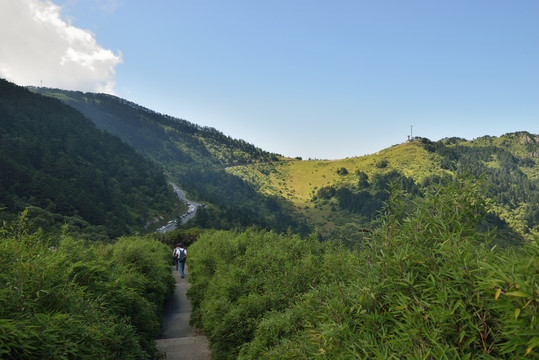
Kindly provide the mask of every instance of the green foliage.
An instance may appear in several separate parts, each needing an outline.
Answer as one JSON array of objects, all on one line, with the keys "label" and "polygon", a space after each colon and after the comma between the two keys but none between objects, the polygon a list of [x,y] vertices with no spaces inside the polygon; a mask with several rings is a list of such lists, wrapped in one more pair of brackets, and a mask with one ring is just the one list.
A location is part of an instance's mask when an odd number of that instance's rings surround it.
[{"label": "green foliage", "polygon": [[284,232],[291,228],[301,233],[307,233],[308,227],[304,222],[293,215],[294,211],[289,203],[282,198],[266,196],[257,191],[249,184],[241,179],[222,170],[199,169],[195,166],[184,172],[187,183],[181,179],[177,179],[184,184],[184,189],[197,198],[201,198],[214,205],[202,210],[188,226],[217,229],[232,229],[245,228],[254,225],[280,232]]},{"label": "green foliage", "polygon": [[501,315],[501,320],[504,325],[504,333],[505,339],[500,347],[503,354],[523,356],[530,358],[539,358],[539,320],[537,316],[539,308],[539,283],[538,279],[539,269],[539,238],[534,243],[528,244],[517,252],[512,250],[503,256],[498,256],[490,262],[481,263],[488,270],[482,281],[483,289],[494,294],[495,301],[493,307],[499,311]]},{"label": "green foliage", "polygon": [[381,210],[384,204],[389,198],[389,191],[392,184],[398,184],[400,188],[406,191],[408,200],[420,193],[420,189],[412,179],[395,170],[392,170],[385,173],[376,173],[372,178],[371,182],[368,182],[368,175],[360,171],[355,172],[359,179],[358,184],[350,184],[338,186],[329,186],[323,187],[318,190],[316,195],[318,199],[327,200],[335,198],[340,209],[364,216],[367,220],[367,223],[372,225],[377,215]]},{"label": "green foliage", "polygon": [[321,199],[326,200],[331,199],[334,195],[335,197],[336,192],[335,188],[330,186],[326,186],[328,187],[323,187],[318,190],[316,196]]},{"label": "green foliage", "polygon": [[537,244],[529,245],[528,250],[516,254],[497,250],[489,245],[493,235],[477,233],[477,227],[488,211],[489,201],[484,196],[481,182],[466,177],[457,177],[443,186],[434,185],[424,197],[417,200],[414,209],[406,209],[401,191],[394,187],[376,229],[355,251],[308,239],[251,230],[243,233],[225,232],[207,232],[190,249],[190,270],[192,285],[189,293],[194,309],[193,323],[201,328],[211,341],[212,355],[218,359],[289,359],[293,358],[430,359],[444,358],[457,359],[532,358],[537,356],[538,329],[537,322],[538,289],[537,274],[539,261]]},{"label": "green foliage", "polygon": [[279,156],[262,150],[242,140],[233,139],[212,128],[198,126],[185,120],[157,113],[146,108],[111,95],[86,93],[55,89],[33,88],[32,91],[60,99],[81,112],[95,123],[97,127],[118,136],[146,157],[163,167],[169,176],[187,192],[192,199],[199,199],[215,206],[204,212],[205,220],[189,226],[208,227],[223,229],[245,228],[253,224],[279,231],[287,231],[290,227],[299,232],[307,232],[307,225],[300,220],[292,206],[283,199],[275,200],[258,193],[250,185],[239,178],[224,171],[225,167],[257,163],[270,163],[278,160]]},{"label": "green foliage", "polygon": [[381,159],[383,160],[379,160],[376,164],[376,167],[382,169],[387,167],[388,166],[388,162],[387,159]]},{"label": "green foliage", "polygon": [[207,232],[194,244],[190,247],[189,264],[191,287],[188,292],[193,308],[191,322],[196,326],[201,328],[212,344],[212,354],[218,358],[234,358],[243,344],[251,340],[259,320],[269,311],[286,309],[297,295],[309,291],[318,281],[322,274],[319,268],[324,245],[312,238],[304,240],[295,235],[278,235],[272,232],[261,232],[251,229],[242,233],[218,231]]},{"label": "green foliage", "polygon": [[[488,137],[483,137],[470,142],[455,138],[439,141],[431,144],[426,149],[437,154],[442,157],[442,167],[449,169],[454,169],[459,173],[466,173],[475,177],[484,177],[487,186],[486,195],[494,201],[493,210],[496,215],[508,223],[514,231],[506,242],[520,243],[523,236],[531,240],[539,234],[539,226],[535,204],[539,203],[539,162],[536,157],[539,152],[539,137],[526,132],[516,132],[518,133],[506,134],[500,138]],[[519,234],[514,234],[515,230]]]},{"label": "green foliage", "polygon": [[188,247],[196,241],[205,230],[198,228],[194,227],[187,229],[179,229],[168,231],[165,233],[154,233],[153,237],[169,247],[172,250],[176,245],[180,244],[184,244],[184,247]]},{"label": "green foliage", "polygon": [[57,223],[55,217],[68,217],[75,222],[78,217],[83,227],[94,226],[103,227],[97,231],[105,230],[108,237],[114,237],[137,231],[143,231],[147,221],[157,214],[171,211],[175,203],[175,197],[165,180],[162,170],[136,152],[118,138],[100,130],[80,113],[56,100],[38,95],[0,79],[0,191],[0,206],[5,206],[13,215],[30,206],[42,210],[38,226],[51,228]]},{"label": "green foliage", "polygon": [[342,168],[337,169],[336,173],[339,175],[343,176],[348,175],[348,170],[344,167],[340,167]]},{"label": "green foliage", "polygon": [[[106,245],[95,242],[85,242],[66,235],[49,237],[40,232],[28,232],[24,213],[17,222],[3,227],[0,232],[0,358],[5,359],[151,359],[155,350],[154,339],[159,330],[162,302],[173,290],[174,281],[170,273],[170,249],[164,245],[147,237],[122,238],[117,243]],[[52,251],[51,245],[55,245],[56,250]]]}]

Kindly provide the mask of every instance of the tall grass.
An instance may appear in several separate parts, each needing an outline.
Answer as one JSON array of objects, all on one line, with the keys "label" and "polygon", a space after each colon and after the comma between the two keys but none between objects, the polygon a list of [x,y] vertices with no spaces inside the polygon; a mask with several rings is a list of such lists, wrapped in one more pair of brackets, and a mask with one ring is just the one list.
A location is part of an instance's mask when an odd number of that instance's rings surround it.
[{"label": "tall grass", "polygon": [[[16,224],[4,226],[0,233],[0,359],[151,359],[155,349],[154,339],[159,329],[162,302],[173,290],[174,281],[170,273],[170,251],[166,246],[149,238],[139,237],[123,238],[113,244],[107,244],[77,241],[67,235],[48,237],[39,232],[28,232],[23,214]],[[54,243],[56,251],[49,249]]]},{"label": "tall grass", "polygon": [[378,229],[356,250],[345,249],[332,243],[320,243],[315,240],[252,230],[243,233],[217,232],[204,234],[190,249],[190,269],[192,286],[188,294],[194,305],[193,323],[202,329],[211,342],[213,357],[217,359],[452,359],[537,358],[539,334],[537,322],[539,243],[531,244],[525,249],[499,251],[491,245],[492,234],[481,234],[475,230],[489,207],[477,180],[457,176],[453,181],[420,199],[412,211],[405,210],[398,189],[394,189],[391,198],[379,220]]}]

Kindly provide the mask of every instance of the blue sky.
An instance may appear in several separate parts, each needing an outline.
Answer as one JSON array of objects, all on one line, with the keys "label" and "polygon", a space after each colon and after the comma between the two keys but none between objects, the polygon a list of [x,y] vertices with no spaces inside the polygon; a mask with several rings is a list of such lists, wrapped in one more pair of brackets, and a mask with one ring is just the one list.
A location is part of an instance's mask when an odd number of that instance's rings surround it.
[{"label": "blue sky", "polygon": [[[19,84],[69,88],[85,91],[108,91],[159,112],[179,117],[200,125],[213,127],[234,138],[240,138],[266,150],[293,157],[335,159],[369,154],[406,140],[412,124],[414,134],[434,140],[454,136],[471,139],[485,135],[499,136],[505,133],[523,130],[539,134],[539,1],[534,0],[362,1],[274,0],[270,1],[164,0],[53,0],[49,10],[58,12],[67,35],[79,29],[90,35],[91,40],[81,35],[77,43],[87,42],[83,50],[60,56],[63,67],[72,63],[72,73],[55,64],[55,57],[50,59],[50,72],[31,78],[32,66],[14,71],[0,45],[0,74]],[[12,33],[12,37],[55,37],[43,30],[32,34]],[[40,0],[6,0],[12,2],[47,5],[51,3]],[[77,62],[87,70],[77,73]],[[14,20],[22,12],[12,10]],[[69,74],[63,83],[55,80]],[[70,39],[69,49],[78,46]],[[57,19],[48,23],[60,26]]]}]

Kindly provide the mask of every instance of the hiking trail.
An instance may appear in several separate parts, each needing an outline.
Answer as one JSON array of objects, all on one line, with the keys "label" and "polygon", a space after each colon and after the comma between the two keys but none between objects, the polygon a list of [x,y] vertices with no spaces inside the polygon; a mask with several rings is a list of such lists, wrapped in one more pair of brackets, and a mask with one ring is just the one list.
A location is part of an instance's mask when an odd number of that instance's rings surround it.
[{"label": "hiking trail", "polygon": [[186,292],[190,285],[187,280],[188,276],[188,269],[186,265],[185,270],[185,278],[182,279],[179,272],[172,266],[173,275],[176,281],[176,287],[173,295],[165,304],[163,315],[163,322],[160,333],[156,341],[156,347],[159,352],[155,359],[178,360],[210,360],[210,352],[207,339],[194,328],[189,325],[189,321],[191,313],[191,305],[186,296]]}]

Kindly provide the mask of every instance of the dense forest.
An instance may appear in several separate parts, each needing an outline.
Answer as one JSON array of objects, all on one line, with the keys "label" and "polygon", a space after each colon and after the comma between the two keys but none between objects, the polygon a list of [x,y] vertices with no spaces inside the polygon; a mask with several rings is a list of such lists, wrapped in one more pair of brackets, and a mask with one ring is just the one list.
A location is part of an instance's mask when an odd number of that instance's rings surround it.
[{"label": "dense forest", "polygon": [[532,230],[535,234],[539,234],[539,183],[539,137],[525,132],[506,134],[502,139],[486,136],[471,142],[464,141],[463,139],[453,138],[433,143],[427,140],[423,140],[426,149],[440,155],[442,159],[442,167],[448,169],[455,169],[460,172],[466,172],[475,177],[484,177],[488,185],[487,194],[494,202],[499,213],[513,223],[522,233],[529,234]]},{"label": "dense forest", "polygon": [[147,221],[160,214],[171,212],[176,204],[175,195],[169,187],[162,170],[116,137],[100,130],[79,112],[57,100],[32,93],[27,90],[0,79],[0,208],[5,206],[8,214],[17,214],[28,207],[35,226],[44,228],[53,227],[59,223],[68,223],[73,231],[91,232],[98,238],[111,238],[136,231],[144,231]]},{"label": "dense forest", "polygon": [[290,228],[306,233],[311,230],[304,220],[286,200],[281,197],[267,197],[253,189],[251,185],[241,179],[226,172],[226,168],[231,166],[255,163],[266,163],[280,160],[281,156],[264,151],[242,140],[234,139],[212,128],[199,126],[184,120],[161,114],[115,96],[44,88],[30,88],[35,92],[58,99],[80,111],[95,123],[98,127],[118,136],[146,157],[154,161],[165,169],[170,179],[187,191],[191,197],[209,204],[202,217],[193,222],[188,226],[208,226],[221,229],[228,229],[256,224],[262,227],[279,231],[285,231]]}]

